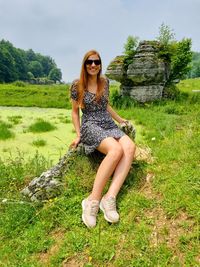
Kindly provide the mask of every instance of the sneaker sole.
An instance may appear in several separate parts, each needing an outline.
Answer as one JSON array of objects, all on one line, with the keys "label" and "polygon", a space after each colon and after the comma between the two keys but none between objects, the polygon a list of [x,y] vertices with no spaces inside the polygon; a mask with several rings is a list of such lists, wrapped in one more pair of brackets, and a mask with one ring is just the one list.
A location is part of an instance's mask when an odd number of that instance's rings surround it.
[{"label": "sneaker sole", "polygon": [[82,216],[82,220],[84,223],[88,228],[92,228],[96,226],[94,226],[92,227],[88,225],[86,220],[85,219],[84,215],[85,205],[84,206],[85,200],[83,200],[82,203],[82,207],[83,211]]},{"label": "sneaker sole", "polygon": [[114,221],[110,220],[106,215],[105,211],[100,201],[100,206],[99,206],[102,211],[103,211],[105,220],[111,223],[116,223],[120,220]]}]

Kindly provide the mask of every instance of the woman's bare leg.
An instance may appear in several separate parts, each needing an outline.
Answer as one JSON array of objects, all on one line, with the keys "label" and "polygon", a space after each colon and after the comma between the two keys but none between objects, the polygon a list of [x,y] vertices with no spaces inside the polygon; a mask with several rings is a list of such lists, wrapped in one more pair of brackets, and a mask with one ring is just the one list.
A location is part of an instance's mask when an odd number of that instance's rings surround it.
[{"label": "woman's bare leg", "polygon": [[119,143],[123,149],[123,155],[117,165],[114,172],[112,181],[107,193],[106,192],[105,198],[112,196],[116,197],[122,185],[125,180],[128,173],[130,169],[132,161],[133,161],[136,147],[132,140],[126,135],[119,139]]},{"label": "woman's bare leg", "polygon": [[97,172],[92,191],[89,197],[89,200],[100,200],[102,195],[102,192],[106,184],[106,183],[114,171],[117,165],[123,154],[123,150],[121,145],[118,141],[111,137],[108,137],[103,140],[97,148],[101,153],[106,154],[105,158],[104,158],[99,167]]}]

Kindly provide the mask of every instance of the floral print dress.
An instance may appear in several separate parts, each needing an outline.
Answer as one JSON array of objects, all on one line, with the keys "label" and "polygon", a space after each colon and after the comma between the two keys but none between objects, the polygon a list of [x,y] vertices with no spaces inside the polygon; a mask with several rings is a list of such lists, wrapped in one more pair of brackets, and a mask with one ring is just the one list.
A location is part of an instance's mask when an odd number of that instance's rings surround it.
[{"label": "floral print dress", "polygon": [[[95,94],[88,91],[86,91],[84,97],[83,101],[85,106],[82,110],[81,128],[80,127],[81,141],[85,148],[85,153],[88,154],[92,153],[98,147],[102,140],[108,137],[112,137],[118,139],[122,137],[125,133],[119,129],[112,118],[110,113],[107,111],[107,107],[109,94],[109,79],[105,84],[105,88],[104,93],[98,103],[95,100]],[[78,80],[73,80],[71,87],[71,98],[77,102],[78,97],[77,88],[77,84]]]}]

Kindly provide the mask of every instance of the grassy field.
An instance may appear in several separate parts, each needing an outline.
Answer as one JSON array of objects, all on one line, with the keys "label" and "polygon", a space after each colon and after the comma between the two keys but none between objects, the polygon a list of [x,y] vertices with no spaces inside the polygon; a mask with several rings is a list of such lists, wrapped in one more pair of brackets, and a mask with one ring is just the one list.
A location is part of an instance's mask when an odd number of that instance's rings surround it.
[{"label": "grassy field", "polygon": [[[20,153],[26,159],[37,153],[41,154],[53,163],[56,163],[60,157],[67,151],[68,147],[74,136],[73,127],[71,121],[71,110],[50,108],[22,107],[6,107],[0,106],[0,127],[2,124],[2,122],[10,126],[6,129],[12,133],[7,138],[3,137],[1,131],[0,136],[0,145],[1,157],[4,159],[8,159],[11,157],[16,157]],[[33,126],[41,119],[52,124],[55,129],[49,130],[45,124],[45,128],[39,129],[34,130]]]},{"label": "grassy field", "polygon": [[24,86],[18,86],[16,82],[12,84],[0,84],[0,106],[11,106],[32,107],[55,108],[64,108],[69,109],[71,105],[70,104],[68,91],[69,93],[69,85],[34,85],[24,84]]},{"label": "grassy field", "polygon": [[[136,105],[131,108],[117,110],[121,115],[135,122],[140,133],[140,137],[137,141],[137,145],[141,145],[151,151],[151,157],[149,161],[139,160],[135,161],[118,197],[118,208],[121,218],[119,223],[115,225],[110,225],[105,221],[101,212],[99,213],[97,227],[89,231],[81,221],[81,200],[90,192],[98,163],[84,156],[78,156],[71,165],[65,177],[66,190],[61,196],[50,200],[43,206],[25,201],[20,195],[20,191],[34,176],[38,175],[52,164],[47,157],[40,154],[32,154],[29,159],[17,156],[9,160],[1,159],[0,164],[0,208],[1,212],[0,223],[0,266],[18,266],[23,267],[38,266],[86,266],[153,266],[175,266],[200,266],[200,260],[199,254],[200,184],[199,174],[200,170],[200,93],[193,93],[192,90],[197,90],[200,86],[200,79],[183,81],[178,85],[182,93],[177,100],[162,101],[143,105]],[[45,119],[57,126],[51,117],[53,112]],[[10,123],[7,115],[0,120]],[[30,121],[25,127],[29,125],[34,121]],[[55,131],[51,131],[43,134],[49,134]]]}]

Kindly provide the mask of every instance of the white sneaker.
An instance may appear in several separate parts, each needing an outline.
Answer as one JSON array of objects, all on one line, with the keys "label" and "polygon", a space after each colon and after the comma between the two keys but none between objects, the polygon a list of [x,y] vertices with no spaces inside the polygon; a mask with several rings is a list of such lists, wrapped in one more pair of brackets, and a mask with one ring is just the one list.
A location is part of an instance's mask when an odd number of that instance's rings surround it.
[{"label": "white sneaker", "polygon": [[104,213],[104,217],[108,222],[113,223],[117,223],[119,220],[119,215],[116,209],[116,197],[112,197],[112,196],[106,199],[103,197],[101,200],[100,204],[100,208]]},{"label": "white sneaker", "polygon": [[96,218],[99,208],[99,201],[97,200],[88,200],[87,198],[82,201],[82,208],[83,210],[82,215],[82,219],[86,226],[90,228],[92,228],[96,226]]}]

